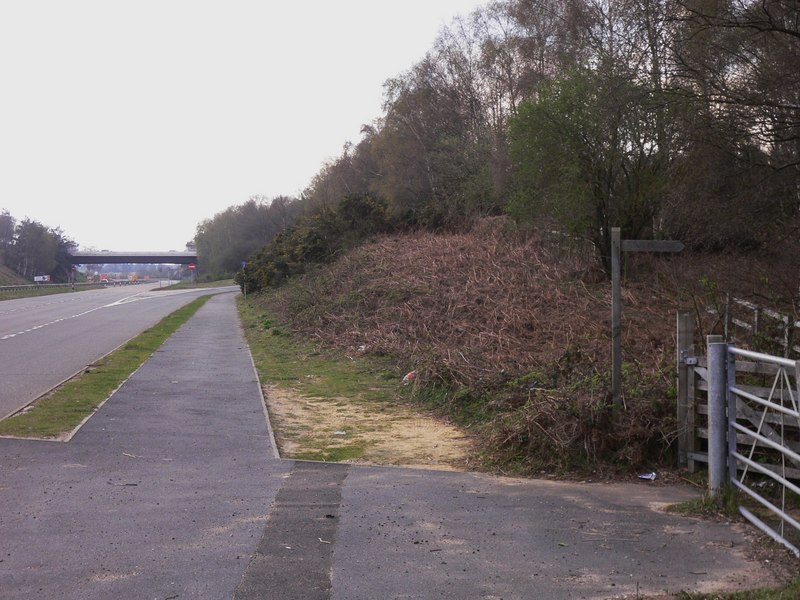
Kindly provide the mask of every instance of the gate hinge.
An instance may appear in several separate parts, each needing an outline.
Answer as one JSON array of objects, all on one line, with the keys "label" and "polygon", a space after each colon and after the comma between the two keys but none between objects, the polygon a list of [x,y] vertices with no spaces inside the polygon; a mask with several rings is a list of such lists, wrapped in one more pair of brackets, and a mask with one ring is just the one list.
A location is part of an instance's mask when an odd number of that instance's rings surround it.
[{"label": "gate hinge", "polygon": [[697,357],[689,356],[687,350],[682,350],[680,353],[680,360],[679,362],[688,366],[695,366],[699,363]]}]

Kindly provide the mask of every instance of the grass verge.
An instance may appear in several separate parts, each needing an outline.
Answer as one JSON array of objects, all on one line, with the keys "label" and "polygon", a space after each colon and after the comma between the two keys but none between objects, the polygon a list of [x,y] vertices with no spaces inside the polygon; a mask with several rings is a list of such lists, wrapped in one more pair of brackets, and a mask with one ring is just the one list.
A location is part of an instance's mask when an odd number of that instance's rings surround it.
[{"label": "grass verge", "polygon": [[45,287],[39,288],[31,288],[19,290],[0,291],[0,301],[24,298],[45,296],[59,294],[101,289],[103,286],[100,284],[88,286],[76,286],[75,290],[70,287],[49,288]]},{"label": "grass verge", "polygon": [[88,367],[84,372],[66,382],[31,405],[31,409],[0,421],[0,435],[39,438],[58,438],[74,429],[120,386],[125,380],[212,296],[208,295],[196,299],[165,317],[155,325]]},{"label": "grass verge", "polygon": [[778,589],[762,589],[729,593],[713,593],[711,594],[683,592],[676,597],[680,600],[793,600],[800,599],[800,577],[798,577],[786,586]]},{"label": "grass verge", "polygon": [[[246,302],[241,297],[238,301],[243,325],[260,378],[284,390],[290,390],[305,400],[313,398],[322,403],[333,405],[345,397],[356,403],[384,403],[395,398],[397,392],[395,376],[385,366],[364,360],[342,362],[327,356],[309,344],[303,344],[296,340],[268,314],[253,302]],[[363,421],[347,423],[340,421],[329,422],[321,417],[325,411],[319,406],[310,420],[283,427],[278,422],[277,433],[283,452],[299,459],[335,461],[362,458],[368,444],[355,442],[365,430]],[[299,416],[299,408],[285,415],[283,422]]]},{"label": "grass verge", "polygon": [[258,298],[239,299],[238,304],[242,323],[265,394],[279,448],[283,457],[334,462],[349,461],[444,468],[461,465],[468,442],[460,431],[419,411],[419,407],[406,400],[400,378],[387,360],[354,351],[345,355],[320,351],[314,344],[300,340],[274,319]]},{"label": "grass verge", "polygon": [[187,289],[212,288],[230,286],[235,284],[233,279],[228,279],[224,280],[220,280],[209,282],[196,283],[188,282],[182,282],[163,287],[160,287],[153,290],[154,291],[180,290]]}]

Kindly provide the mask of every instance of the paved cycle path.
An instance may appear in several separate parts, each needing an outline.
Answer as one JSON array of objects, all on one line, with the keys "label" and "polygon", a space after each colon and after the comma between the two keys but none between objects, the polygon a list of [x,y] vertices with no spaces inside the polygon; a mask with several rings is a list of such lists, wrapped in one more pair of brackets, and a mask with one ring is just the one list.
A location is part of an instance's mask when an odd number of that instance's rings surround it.
[{"label": "paved cycle path", "polygon": [[571,484],[499,478],[476,474],[295,462],[276,457],[250,357],[239,326],[231,293],[214,297],[146,362],[68,443],[0,439],[0,598],[135,599],[237,598],[324,599],[440,598],[611,598],[629,594],[744,585],[768,580],[759,565],[745,560],[743,532],[728,525],[703,522],[666,514],[658,507],[693,496],[694,490],[644,485]]}]

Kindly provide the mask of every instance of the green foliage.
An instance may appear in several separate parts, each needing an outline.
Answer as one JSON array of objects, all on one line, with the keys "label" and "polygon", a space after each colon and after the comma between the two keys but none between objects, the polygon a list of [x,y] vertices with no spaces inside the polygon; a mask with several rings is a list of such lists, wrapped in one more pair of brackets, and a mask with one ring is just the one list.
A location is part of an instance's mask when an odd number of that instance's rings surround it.
[{"label": "green foliage", "polygon": [[13,217],[7,210],[3,210],[0,214],[0,263],[5,263],[5,259],[6,253],[13,243],[16,225],[16,221]]},{"label": "green foliage", "polygon": [[514,161],[517,190],[508,206],[508,212],[518,220],[529,221],[544,217],[553,219],[569,232],[593,241],[602,257],[608,255],[610,226],[621,226],[626,238],[637,238],[646,233],[650,235],[655,216],[659,213],[666,182],[665,161],[657,143],[657,103],[652,100],[652,92],[620,75],[603,75],[587,70],[575,70],[548,84],[540,86],[536,97],[521,104],[516,115],[510,119],[510,151]]},{"label": "green foliage", "polygon": [[583,145],[592,141],[583,139],[592,125],[587,104],[589,92],[587,77],[574,77],[541,88],[537,99],[523,103],[510,121],[511,141],[511,154],[515,164],[517,191],[508,207],[508,212],[519,220],[532,220],[545,215],[554,216],[574,233],[586,234],[591,222],[591,192],[592,156]]},{"label": "green foliage", "polygon": [[327,462],[340,462],[358,459],[364,456],[365,446],[356,444],[350,445],[326,448],[316,451],[309,451],[296,453],[291,457],[294,459]]},{"label": "green foliage", "polygon": [[333,208],[323,207],[311,215],[300,220],[296,225],[279,232],[269,244],[254,254],[247,262],[247,266],[236,274],[235,282],[249,292],[256,292],[262,289],[279,286],[288,278],[304,272],[309,265],[328,262],[345,249],[350,248],[373,235],[390,230],[384,205],[370,195],[347,194]]},{"label": "green foliage", "polygon": [[457,387],[436,382],[429,382],[424,385],[409,388],[406,392],[427,407],[431,408],[444,415],[455,423],[467,428],[478,428],[488,425],[497,415],[496,405],[492,403],[493,397],[484,391],[464,386]]},{"label": "green foliage", "polygon": [[717,495],[705,494],[701,497],[667,507],[667,511],[697,517],[714,518],[721,517],[727,519],[734,519],[738,518],[739,512],[738,508],[739,500],[734,489],[730,486],[724,486]]},{"label": "green foliage", "polygon": [[682,592],[677,595],[678,600],[792,600],[800,597],[800,577],[796,577],[795,579],[786,585],[775,588],[765,588],[735,592],[694,593],[688,592]]},{"label": "green foliage", "polygon": [[280,197],[269,200],[259,197],[253,197],[247,202],[241,205],[231,207],[198,225],[195,240],[200,265],[206,274],[216,278],[229,277],[239,269],[242,261],[272,240],[279,233],[291,225],[298,218],[302,207],[300,203],[290,198]]}]

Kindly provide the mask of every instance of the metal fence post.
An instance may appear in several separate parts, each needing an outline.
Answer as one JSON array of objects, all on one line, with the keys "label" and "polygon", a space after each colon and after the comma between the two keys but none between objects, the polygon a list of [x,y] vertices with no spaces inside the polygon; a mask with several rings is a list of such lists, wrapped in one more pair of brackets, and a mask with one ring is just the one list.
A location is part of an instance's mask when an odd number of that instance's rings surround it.
[{"label": "metal fence post", "polygon": [[728,447],[727,442],[727,432],[729,425],[726,413],[728,378],[726,370],[728,347],[726,343],[715,342],[711,340],[712,336],[709,336],[708,351],[708,460],[709,467],[708,480],[709,494],[715,497],[726,481]]}]

